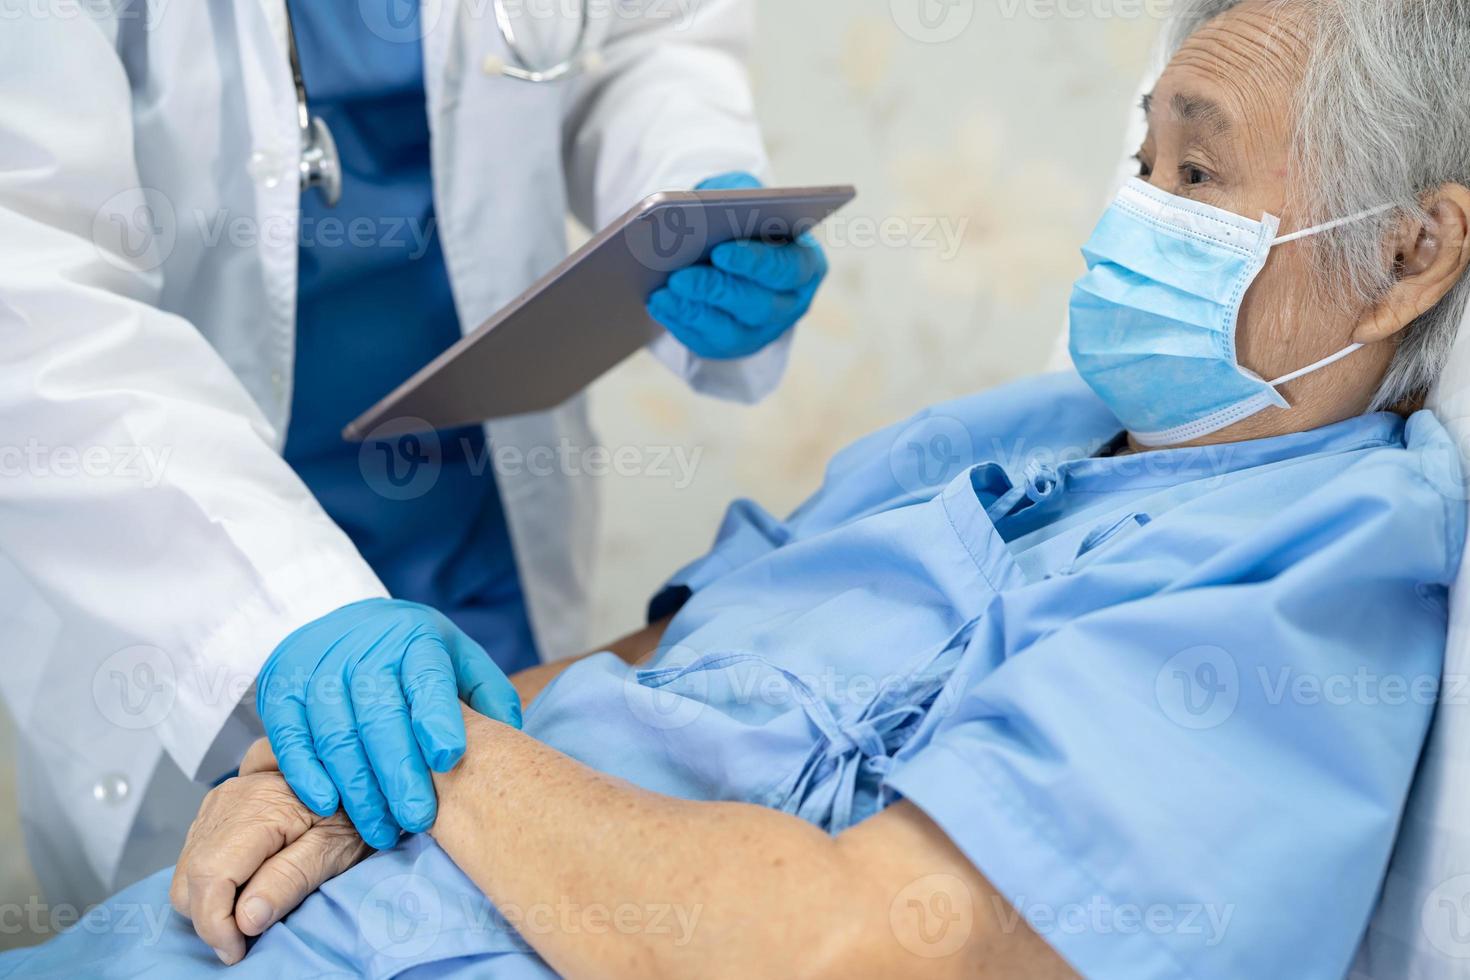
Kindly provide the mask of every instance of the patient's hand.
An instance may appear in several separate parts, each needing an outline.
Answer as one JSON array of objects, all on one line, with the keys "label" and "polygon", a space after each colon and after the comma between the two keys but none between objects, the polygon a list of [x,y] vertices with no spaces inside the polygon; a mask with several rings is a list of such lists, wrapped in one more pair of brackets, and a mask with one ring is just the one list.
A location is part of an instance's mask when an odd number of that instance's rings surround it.
[{"label": "patient's hand", "polygon": [[238,776],[215,789],[207,797],[187,836],[169,891],[173,908],[192,921],[197,933],[227,965],[237,962],[246,954],[246,936],[258,936],[327,881],[358,863],[372,851],[341,812],[324,820],[302,805],[278,771],[268,750],[252,749]]},{"label": "patient's hand", "polygon": [[254,742],[245,755],[239,767],[238,776],[245,776],[263,772],[280,772],[279,766],[268,738],[262,738]]}]

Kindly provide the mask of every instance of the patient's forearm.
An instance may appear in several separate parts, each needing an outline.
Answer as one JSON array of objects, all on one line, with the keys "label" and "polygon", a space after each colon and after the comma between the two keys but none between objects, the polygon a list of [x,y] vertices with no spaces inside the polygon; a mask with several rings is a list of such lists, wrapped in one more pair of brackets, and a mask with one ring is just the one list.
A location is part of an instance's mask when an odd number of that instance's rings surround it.
[{"label": "patient's forearm", "polygon": [[[689,802],[653,794],[594,771],[520,732],[478,716],[468,717],[469,750],[453,773],[435,777],[441,805],[433,836],[552,966],[569,977],[857,976],[1054,978],[1073,975],[1044,942],[1007,912],[1009,906],[931,820],[904,802],[835,838],[790,815],[746,804]],[[936,953],[923,910],[960,902],[974,908],[973,921],[960,946]],[[934,881],[946,895],[923,892]]]},{"label": "patient's forearm", "polygon": [[[741,805],[693,804],[645,792],[594,771],[516,731],[482,719],[471,719],[470,750],[454,773],[436,777],[441,809],[432,835],[499,908],[521,912],[523,935],[558,972],[571,977],[750,976],[788,975],[796,950],[804,962],[819,961],[825,947],[842,939],[843,925],[822,912],[860,889],[847,878],[841,854],[830,838],[806,823],[777,812]],[[562,914],[536,916],[534,910],[572,910],[570,924]]]},{"label": "patient's forearm", "polygon": [[[637,663],[657,649],[672,617],[667,617],[593,652],[611,652],[630,664]],[[528,706],[536,697],[571,665],[594,654],[590,653],[585,655],[542,665],[519,672],[510,678],[521,699],[523,707]]]}]

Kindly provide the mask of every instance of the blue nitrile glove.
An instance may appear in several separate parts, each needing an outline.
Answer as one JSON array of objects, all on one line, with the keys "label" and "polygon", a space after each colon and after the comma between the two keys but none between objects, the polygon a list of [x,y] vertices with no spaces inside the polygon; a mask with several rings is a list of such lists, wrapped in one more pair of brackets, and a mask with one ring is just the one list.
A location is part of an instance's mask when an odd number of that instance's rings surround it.
[{"label": "blue nitrile glove", "polygon": [[[825,253],[811,233],[805,233],[789,244],[773,244],[752,240],[733,241],[716,246],[708,260],[674,272],[666,286],[649,297],[648,313],[697,356],[712,360],[738,359],[757,353],[787,333],[805,315],[829,268]],[[734,173],[702,182],[697,189],[745,189],[762,187],[761,182],[750,174]]]},{"label": "blue nitrile glove", "polygon": [[278,646],[258,675],[257,707],[282,773],[298,797],[320,817],[335,814],[340,804],[366,842],[379,850],[393,846],[402,830],[425,832],[436,819],[437,803],[429,769],[443,773],[455,767],[467,746],[460,701],[482,714],[518,728],[521,723],[520,698],[485,650],[434,609],[404,600],[373,599],[347,605],[295,631]]}]

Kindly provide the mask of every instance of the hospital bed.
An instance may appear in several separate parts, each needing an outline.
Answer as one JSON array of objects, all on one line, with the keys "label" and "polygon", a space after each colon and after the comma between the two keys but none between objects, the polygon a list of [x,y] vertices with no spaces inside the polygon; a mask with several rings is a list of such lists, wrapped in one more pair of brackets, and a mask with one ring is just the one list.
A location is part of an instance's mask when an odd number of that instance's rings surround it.
[{"label": "hospital bed", "polygon": [[[1355,980],[1434,980],[1441,978],[1470,978],[1470,562],[1461,569],[1451,597],[1451,620],[1440,703],[1410,798],[1381,899],[1351,977]],[[1467,315],[1448,367],[1431,397],[1430,407],[1447,427],[1470,474],[1470,319]],[[1448,465],[1425,475],[1440,490],[1470,507],[1470,480],[1462,481]]]}]

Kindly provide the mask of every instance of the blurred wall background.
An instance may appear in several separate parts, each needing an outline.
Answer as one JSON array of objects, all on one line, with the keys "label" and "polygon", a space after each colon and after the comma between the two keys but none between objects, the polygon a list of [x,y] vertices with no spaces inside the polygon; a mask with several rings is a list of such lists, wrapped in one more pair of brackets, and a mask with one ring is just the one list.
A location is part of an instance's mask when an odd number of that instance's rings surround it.
[{"label": "blurred wall background", "polygon": [[[759,38],[752,71],[778,181],[785,183],[855,183],[862,195],[824,233],[834,271],[797,340],[789,376],[779,394],[757,409],[732,407],[695,398],[649,357],[639,357],[597,386],[594,409],[605,444],[671,452],[669,474],[606,480],[594,635],[600,642],[637,627],[649,595],[671,572],[707,547],[729,500],[749,496],[784,514],[817,486],[826,460],[846,442],[922,407],[1037,371],[1044,365],[1064,319],[1069,288],[1082,266],[1078,250],[1101,210],[1119,162],[1124,122],[1169,0],[759,0]],[[0,935],[0,949],[36,940],[27,911],[38,901],[16,824],[13,766],[0,766]],[[0,723],[0,748],[10,755],[9,723]]]},{"label": "blurred wall background", "polygon": [[1122,156],[1123,132],[1170,0],[761,0],[753,82],[778,181],[785,183],[854,183],[861,197],[822,230],[834,271],[796,339],[790,372],[778,395],[753,410],[712,403],[687,392],[646,356],[606,378],[595,390],[594,417],[608,446],[680,447],[697,465],[687,487],[678,476],[607,480],[606,520],[602,532],[594,641],[601,642],[636,626],[649,596],[670,573],[708,546],[728,500],[747,495],[782,516],[818,486],[826,459],[853,439],[932,404],[1034,372],[1045,366],[1064,321],[1071,284],[1083,268],[1079,250],[1106,202]]}]

